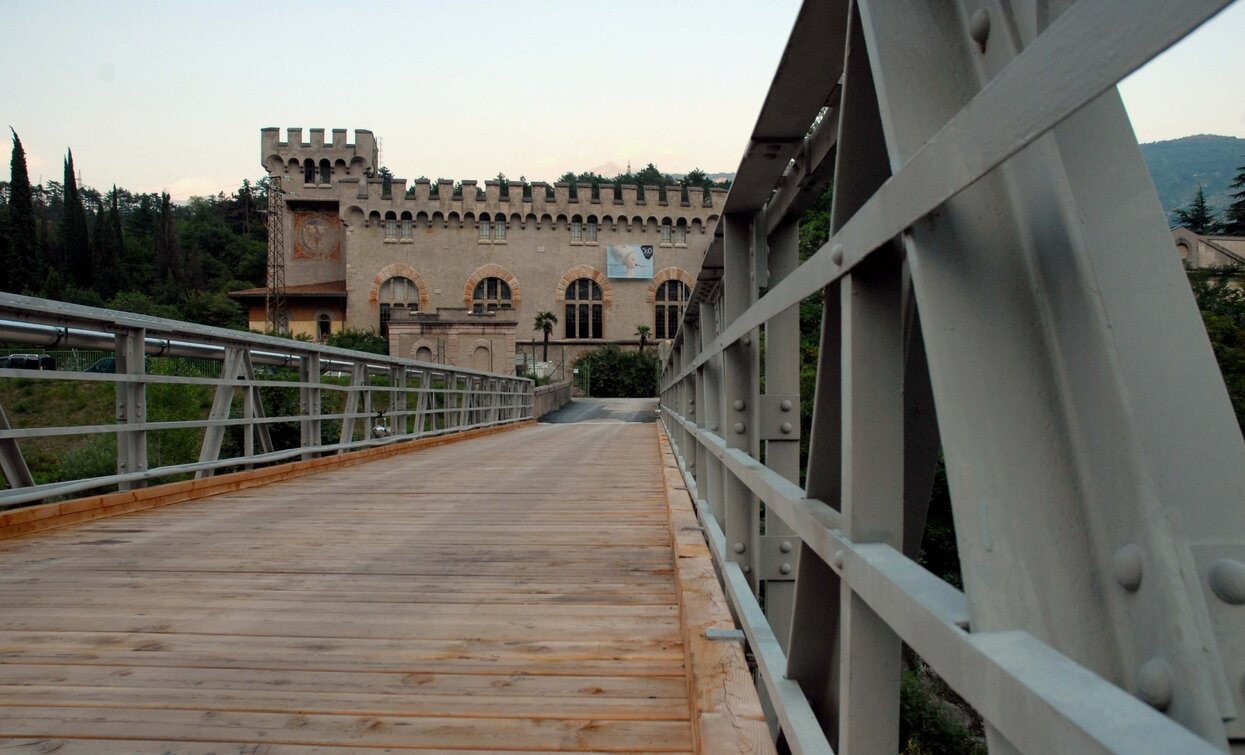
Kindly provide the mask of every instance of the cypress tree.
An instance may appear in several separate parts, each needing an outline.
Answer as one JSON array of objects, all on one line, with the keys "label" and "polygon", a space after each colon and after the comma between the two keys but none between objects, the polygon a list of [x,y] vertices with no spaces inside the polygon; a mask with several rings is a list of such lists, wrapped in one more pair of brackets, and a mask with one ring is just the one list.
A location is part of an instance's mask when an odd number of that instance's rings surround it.
[{"label": "cypress tree", "polygon": [[11,289],[12,258],[9,252],[9,234],[8,209],[7,204],[0,207],[3,212],[0,216],[0,290],[6,291]]},{"label": "cypress tree", "polygon": [[1245,165],[1242,165],[1230,186],[1235,192],[1230,195],[1234,200],[1225,211],[1222,232],[1227,235],[1238,236],[1245,236]]},{"label": "cypress tree", "polygon": [[16,132],[11,128],[13,143],[11,166],[8,247],[6,257],[3,261],[5,280],[5,290],[16,292],[32,290],[42,278],[42,256],[37,231],[33,202],[33,196],[29,179],[24,149]]},{"label": "cypress tree", "polygon": [[173,217],[170,196],[166,193],[162,193],[159,213],[156,219],[155,236],[155,249],[157,284],[167,286],[166,296],[170,299],[175,299],[184,283],[184,274],[180,251],[178,247],[175,222]]},{"label": "cypress tree", "polygon": [[93,285],[94,290],[106,299],[117,293],[120,273],[120,235],[117,227],[115,194],[115,190],[102,202],[95,216],[95,225],[92,243],[92,268],[97,273]]},{"label": "cypress tree", "polygon": [[124,281],[124,272],[122,260],[124,253],[124,239],[121,215],[119,207],[119,192],[115,184],[109,196],[108,221],[108,238],[110,245],[106,251],[106,263],[112,271],[111,280],[114,287],[114,292],[121,289]]},{"label": "cypress tree", "polygon": [[61,235],[64,263],[67,268],[67,278],[80,288],[90,288],[94,278],[90,255],[90,240],[86,216],[81,197],[77,186],[71,149],[64,163],[64,202]]}]

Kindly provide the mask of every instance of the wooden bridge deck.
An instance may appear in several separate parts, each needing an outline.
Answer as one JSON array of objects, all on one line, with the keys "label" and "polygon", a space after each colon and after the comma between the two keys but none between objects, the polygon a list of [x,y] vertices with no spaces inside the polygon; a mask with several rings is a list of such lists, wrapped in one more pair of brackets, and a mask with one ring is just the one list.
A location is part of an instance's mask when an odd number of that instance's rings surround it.
[{"label": "wooden bridge deck", "polygon": [[527,427],[251,489],[0,541],[0,750],[37,752],[329,752],[362,748],[438,751],[694,751],[699,691],[690,683],[661,454],[654,424],[585,424]]}]

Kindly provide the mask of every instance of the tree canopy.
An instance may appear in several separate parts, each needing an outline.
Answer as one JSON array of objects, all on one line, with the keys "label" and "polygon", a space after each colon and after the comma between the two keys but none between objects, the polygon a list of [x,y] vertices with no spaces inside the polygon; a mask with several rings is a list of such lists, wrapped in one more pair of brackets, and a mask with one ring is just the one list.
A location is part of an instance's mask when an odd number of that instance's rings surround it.
[{"label": "tree canopy", "polygon": [[1199,185],[1196,195],[1188,207],[1176,210],[1176,216],[1179,223],[1195,233],[1204,235],[1217,233],[1220,227],[1218,219],[1208,206],[1206,200],[1203,187]]},{"label": "tree canopy", "polygon": [[1225,211],[1222,224],[1222,232],[1227,235],[1240,236],[1245,236],[1245,165],[1242,164],[1229,188],[1236,190],[1230,195],[1234,200]]}]

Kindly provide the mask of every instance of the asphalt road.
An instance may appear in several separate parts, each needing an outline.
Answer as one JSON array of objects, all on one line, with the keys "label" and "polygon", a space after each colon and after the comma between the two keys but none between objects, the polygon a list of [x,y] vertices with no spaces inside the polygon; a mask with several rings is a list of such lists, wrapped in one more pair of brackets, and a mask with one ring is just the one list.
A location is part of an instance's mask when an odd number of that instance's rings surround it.
[{"label": "asphalt road", "polygon": [[539,421],[543,423],[554,423],[559,424],[589,422],[629,422],[650,423],[656,421],[657,398],[619,398],[609,399],[587,398],[576,398],[565,406],[542,417]]}]

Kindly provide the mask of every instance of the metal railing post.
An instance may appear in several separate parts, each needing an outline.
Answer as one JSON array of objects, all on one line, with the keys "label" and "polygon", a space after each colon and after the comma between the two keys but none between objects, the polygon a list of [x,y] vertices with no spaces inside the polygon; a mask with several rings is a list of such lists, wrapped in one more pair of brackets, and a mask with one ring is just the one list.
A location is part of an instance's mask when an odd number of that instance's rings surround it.
[{"label": "metal railing post", "polygon": [[[754,458],[759,457],[759,436],[757,432],[757,387],[759,383],[759,332],[754,329],[725,347],[723,354],[723,435],[727,448],[738,448]],[[722,286],[723,323],[729,327],[756,299],[755,275],[752,262],[751,219],[746,216],[728,215],[723,218],[724,235],[723,246],[724,268]],[[730,560],[739,562],[753,590],[757,590],[757,544],[759,540],[759,508],[757,500],[745,483],[728,473],[724,482],[724,520],[722,524]]]},{"label": "metal railing post", "polygon": [[[312,353],[303,356],[300,361],[300,381],[303,385],[299,387],[300,399],[300,413],[307,418],[300,421],[300,444],[303,449],[310,449],[322,444],[321,428],[323,422],[317,418],[322,413],[321,396],[321,389],[313,384],[320,383],[320,354]],[[313,459],[319,456],[318,452],[307,450],[301,455],[304,460]]]},{"label": "metal railing post", "polygon": [[[714,354],[699,367],[704,390],[703,409],[699,414],[702,427],[708,432],[721,437],[724,411],[720,385],[721,371],[721,354]],[[722,494],[725,470],[717,456],[705,450],[704,464],[698,468],[697,486],[699,498],[706,503],[709,513],[720,523],[725,519]],[[718,309],[715,302],[703,302],[699,305],[700,343],[702,352],[709,350],[720,331],[717,315]]]},{"label": "metal railing post", "polygon": [[[115,372],[128,377],[140,377],[146,374],[145,328],[125,328],[115,331]],[[123,380],[116,383],[116,416],[118,424],[141,424],[147,421],[146,383],[132,380]],[[147,471],[147,434],[145,429],[117,431],[117,471],[119,475]],[[140,479],[119,483],[122,490],[143,487],[146,483]]]},{"label": "metal railing post", "polygon": [[[799,305],[789,308],[766,323],[764,348],[765,394],[761,399],[761,437],[764,443],[766,465],[793,483],[800,484],[800,459],[801,417],[799,352],[800,346]],[[795,567],[798,562],[798,538],[793,538],[794,530],[779,517],[766,517],[762,544],[762,577],[765,581],[765,612],[784,651],[788,650],[795,593]],[[768,240],[759,243],[768,243],[768,273],[771,286],[794,273],[799,263],[799,223],[793,219],[781,224]]]}]

